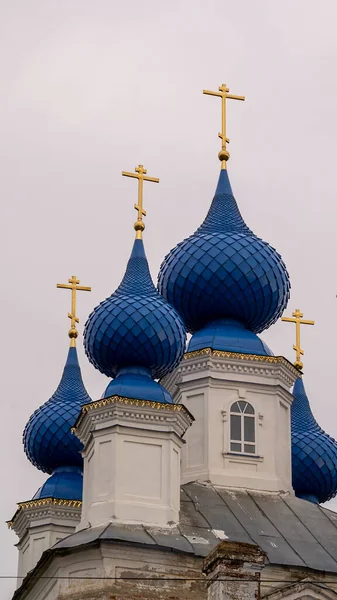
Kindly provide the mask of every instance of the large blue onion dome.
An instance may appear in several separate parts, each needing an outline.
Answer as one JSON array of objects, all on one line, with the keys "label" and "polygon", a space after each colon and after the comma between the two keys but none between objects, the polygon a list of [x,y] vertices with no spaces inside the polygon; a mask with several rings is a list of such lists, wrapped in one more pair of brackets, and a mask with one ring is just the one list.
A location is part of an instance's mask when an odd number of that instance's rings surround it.
[{"label": "large blue onion dome", "polygon": [[[151,278],[142,240],[136,238],[123,280],[115,292],[95,309],[89,317],[85,326],[84,339],[86,353],[91,363],[101,372],[110,377],[117,377],[116,382],[112,384],[116,390],[123,377],[123,369],[131,367],[141,367],[145,370],[141,379],[151,385],[145,371],[153,378],[160,378],[172,370],[179,364],[185,349],[186,334],[183,322],[175,310],[157,291]],[[136,374],[129,374],[134,382]]]},{"label": "large blue onion dome", "polygon": [[69,468],[82,469],[82,458],[80,453],[83,447],[81,443],[71,431],[73,425],[83,404],[91,401],[83,383],[77,355],[76,347],[70,347],[67,359],[59,386],[51,398],[43,405],[36,410],[30,418],[25,428],[23,435],[24,450],[31,463],[40,470],[49,473],[55,473],[57,469]]},{"label": "large blue onion dome", "polygon": [[160,269],[158,281],[158,288],[161,294],[174,306],[185,322],[188,330],[193,333],[214,321],[231,318],[239,322],[247,329],[255,333],[263,331],[276,321],[285,309],[289,297],[290,283],[286,267],[277,251],[253,233],[244,222],[231,189],[227,172],[224,168],[220,174],[218,185],[209,211],[204,221],[194,234],[177,245],[165,258]]},{"label": "large blue onion dome", "polygon": [[301,376],[300,377],[295,381],[293,392],[294,399],[291,409],[292,462],[292,482],[296,496],[317,503],[323,503],[334,497],[337,492],[337,442],[321,429],[313,416]]},{"label": "large blue onion dome", "polygon": [[187,349],[188,353],[206,348],[211,348],[214,350],[224,350],[235,353],[269,356],[273,356],[273,352],[269,348],[265,342],[254,333],[248,329],[241,323],[232,319],[221,319],[211,322],[201,329],[196,332],[191,338]]}]

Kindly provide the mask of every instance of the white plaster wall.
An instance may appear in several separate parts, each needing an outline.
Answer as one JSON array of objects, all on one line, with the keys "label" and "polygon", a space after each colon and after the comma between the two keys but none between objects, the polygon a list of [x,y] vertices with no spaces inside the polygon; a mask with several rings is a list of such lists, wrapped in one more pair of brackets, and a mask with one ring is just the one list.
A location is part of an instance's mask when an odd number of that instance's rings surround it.
[{"label": "white plaster wall", "polygon": [[[291,478],[291,457],[290,412],[292,397],[282,379],[267,372],[265,377],[262,368],[258,374],[244,371],[227,374],[216,366],[216,361],[210,360],[208,364],[199,369],[194,369],[180,375],[176,400],[185,405],[195,417],[195,421],[186,434],[186,445],[182,450],[182,483],[198,480],[210,481],[216,485],[267,491],[292,491]],[[255,423],[256,455],[236,454],[230,451],[230,407],[236,400],[243,400],[251,404],[255,411]]]},{"label": "white plaster wall", "polygon": [[144,429],[117,426],[94,431],[89,450],[83,453],[85,465],[82,518],[80,528],[86,527],[89,523],[94,526],[110,520],[129,522],[155,524],[163,526],[173,522],[178,522],[179,517],[180,463],[180,450],[182,443],[179,437],[174,433]]},{"label": "white plaster wall", "polygon": [[[183,393],[181,401],[193,415],[195,420],[185,435],[185,439],[186,443],[182,449],[182,482],[193,481],[199,479],[208,481],[210,468],[209,461],[209,434],[208,389],[201,386],[199,390],[190,392],[186,391]],[[212,436],[216,436],[216,432],[212,431]]]},{"label": "white plaster wall", "polygon": [[41,557],[44,551],[50,548],[59,541],[74,532],[79,520],[79,509],[75,511],[72,509],[68,512],[64,508],[62,509],[63,515],[56,515],[54,510],[48,515],[48,510],[45,511],[47,514],[40,515],[38,511],[34,514],[30,514],[31,510],[25,508],[21,510],[29,514],[20,516],[22,520],[26,518],[26,526],[22,528],[22,532],[19,541],[17,545],[19,553],[18,564],[18,574],[17,585],[19,586],[26,575],[37,563]]},{"label": "white plaster wall", "polygon": [[[73,549],[72,553],[52,558],[19,600],[73,600],[95,600],[99,598],[106,600],[116,597],[123,599],[136,598],[155,600],[178,598],[189,600],[207,600],[206,584],[194,580],[202,578],[203,559],[199,557],[151,548],[145,548],[114,542],[112,543],[103,543],[97,548]],[[337,590],[337,578],[334,574],[312,571],[307,568],[280,566],[267,564],[263,570],[261,576],[261,597],[273,592],[273,600],[280,600],[288,597],[290,582],[302,582],[306,578],[313,580],[317,577],[323,584],[326,579],[328,588]],[[332,600],[333,594],[329,596],[326,588],[322,588],[321,593],[314,597],[323,600]],[[115,578],[133,578],[128,581]],[[173,581],[162,581],[164,577]],[[290,596],[290,600],[301,596]],[[156,582],[156,578],[162,579]]]},{"label": "white plaster wall", "polygon": [[[118,543],[110,544],[103,544],[98,549],[85,549],[63,556],[55,557],[43,572],[45,579],[37,578],[31,588],[24,596],[26,600],[81,600],[85,597],[90,600],[99,598],[106,600],[112,597],[127,598],[134,597],[155,600],[162,598],[179,597],[191,600],[206,600],[206,589],[204,583],[198,584],[194,581],[179,579],[184,577],[193,578],[201,578],[202,559],[191,556],[162,551],[157,549],[139,548]],[[172,578],[172,582],[163,581],[163,577]],[[131,579],[129,580],[118,579],[124,577]]]},{"label": "white plaster wall", "polygon": [[94,481],[93,478],[94,451],[93,439],[91,439],[89,443],[85,449],[82,453],[84,459],[83,464],[83,482],[82,505],[82,518],[81,523],[77,529],[83,527],[83,515],[87,515],[88,508],[91,504],[93,495],[92,493]]}]

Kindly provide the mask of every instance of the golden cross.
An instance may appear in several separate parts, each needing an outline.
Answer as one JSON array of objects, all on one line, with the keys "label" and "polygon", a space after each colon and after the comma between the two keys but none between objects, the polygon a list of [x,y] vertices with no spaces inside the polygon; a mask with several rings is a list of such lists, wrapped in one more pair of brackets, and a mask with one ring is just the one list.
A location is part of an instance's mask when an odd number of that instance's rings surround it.
[{"label": "golden cross", "polygon": [[122,175],[125,176],[130,177],[138,179],[138,204],[135,204],[134,207],[138,212],[138,218],[134,225],[134,229],[136,230],[136,239],[142,239],[142,232],[145,228],[145,225],[143,221],[143,216],[146,216],[146,212],[143,208],[143,181],[148,181],[156,183],[159,183],[159,179],[147,176],[146,177],[147,171],[142,165],[138,165],[135,169],[135,173],[125,172],[123,170]]},{"label": "golden cross", "polygon": [[293,348],[296,352],[296,360],[294,366],[299,369],[303,369],[303,364],[301,360],[301,355],[304,355],[304,351],[300,348],[300,326],[303,324],[314,325],[314,321],[306,320],[302,319],[303,315],[298,308],[292,314],[294,318],[282,317],[282,321],[294,323],[296,324],[296,345],[293,345]]},{"label": "golden cross", "polygon": [[226,99],[232,99],[244,101],[246,97],[228,94],[230,88],[227,88],[226,84],[222,84],[218,89],[218,91],[203,90],[203,94],[209,95],[216,96],[220,97],[222,101],[222,131],[218,135],[222,142],[222,148],[218,155],[219,159],[222,164],[222,169],[226,169],[226,163],[230,156],[230,155],[226,148],[226,143],[229,143],[230,141],[226,136]]},{"label": "golden cross", "polygon": [[57,284],[57,288],[70,289],[72,293],[71,306],[71,313],[68,313],[68,316],[71,320],[71,327],[68,334],[71,340],[70,345],[71,347],[75,347],[76,343],[76,339],[78,336],[78,332],[76,328],[76,323],[79,323],[79,319],[76,315],[76,291],[91,291],[91,287],[80,286],[80,280],[77,280],[76,276],[72,276],[68,281],[70,285],[66,284]]}]

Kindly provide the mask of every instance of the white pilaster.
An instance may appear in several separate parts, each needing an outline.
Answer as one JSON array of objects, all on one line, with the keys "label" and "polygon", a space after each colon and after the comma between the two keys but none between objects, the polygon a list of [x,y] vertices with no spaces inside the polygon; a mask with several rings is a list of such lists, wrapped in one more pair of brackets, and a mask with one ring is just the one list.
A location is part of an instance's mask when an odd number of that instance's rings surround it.
[{"label": "white pilaster", "polygon": [[[181,364],[174,372],[164,379],[163,383],[173,397],[175,402],[184,404],[196,419],[186,435],[186,444],[182,453],[182,483],[198,480],[210,481],[216,485],[275,492],[280,491],[292,491],[291,478],[291,454],[290,409],[293,398],[289,390],[299,373],[284,357],[275,357],[237,354],[206,349],[186,354]],[[237,401],[248,402],[255,411],[255,446],[253,454],[232,451],[230,441],[230,418],[231,406]]]},{"label": "white pilaster", "polygon": [[112,397],[85,405],[76,424],[74,431],[84,445],[83,455],[84,463],[83,506],[80,528],[112,521],[143,523],[165,526],[178,522],[180,503],[180,450],[183,444],[182,437],[193,419],[184,406],[116,397]]},{"label": "white pilaster", "polygon": [[44,498],[18,504],[18,509],[13,518],[8,524],[15,532],[19,538],[17,546],[19,551],[18,572],[18,579],[17,584],[21,585],[22,579],[37,563],[44,551],[50,548],[56,543],[74,532],[80,521],[81,509],[81,501],[63,500],[48,498]]}]

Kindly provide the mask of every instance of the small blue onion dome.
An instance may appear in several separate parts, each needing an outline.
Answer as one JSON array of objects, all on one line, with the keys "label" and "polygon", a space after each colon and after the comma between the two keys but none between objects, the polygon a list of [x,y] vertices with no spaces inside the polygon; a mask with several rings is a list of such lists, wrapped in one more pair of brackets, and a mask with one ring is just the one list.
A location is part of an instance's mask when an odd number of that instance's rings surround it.
[{"label": "small blue onion dome", "polygon": [[298,378],[294,385],[293,393],[294,399],[291,409],[292,464],[292,482],[296,496],[315,503],[323,503],[334,497],[337,492],[337,442],[321,429],[313,416],[302,378]]},{"label": "small blue onion dome", "polygon": [[53,473],[36,493],[32,499],[34,500],[46,498],[52,498],[66,500],[76,500],[81,501],[82,499],[83,477],[81,468],[75,467],[58,467]]},{"label": "small blue onion dome", "polygon": [[273,356],[272,352],[264,341],[259,338],[255,333],[245,328],[243,324],[232,319],[219,319],[219,320],[211,322],[193,334],[190,340],[187,351],[190,352],[200,350],[204,348],[210,348],[214,350],[224,350],[235,353],[268,356]]},{"label": "small blue onion dome", "polygon": [[289,297],[290,283],[286,268],[279,254],[270,245],[259,238],[247,227],[241,215],[231,189],[227,171],[221,170],[218,185],[209,211],[203,223],[194,234],[177,245],[165,258],[160,269],[158,281],[158,288],[161,294],[174,306],[185,322],[187,329],[192,333],[199,330],[209,323],[219,319],[230,318],[240,322],[249,330],[255,333],[261,332],[275,322],[285,309]]},{"label": "small blue onion dome", "polygon": [[85,350],[90,362],[101,372],[110,377],[115,377],[121,368],[133,366],[143,367],[149,370],[152,378],[160,378],[172,370],[179,364],[185,348],[186,334],[183,322],[172,306],[157,292],[151,278],[142,240],[136,238],[123,280],[115,292],[98,306],[90,315],[85,326],[84,338]]},{"label": "small blue onion dome", "polygon": [[76,347],[70,347],[67,359],[59,386],[51,398],[43,405],[36,410],[30,418],[25,428],[23,435],[24,450],[30,462],[40,470],[51,474],[61,467],[75,467],[82,468],[82,458],[80,452],[83,446],[78,439],[71,431],[82,405],[91,401],[83,383],[77,355]]},{"label": "small blue onion dome", "polygon": [[120,369],[115,379],[110,382],[103,395],[103,398],[118,396],[165,403],[172,403],[173,401],[167,390],[157,382],[152,379],[150,370],[143,367],[126,367],[121,369]]}]

